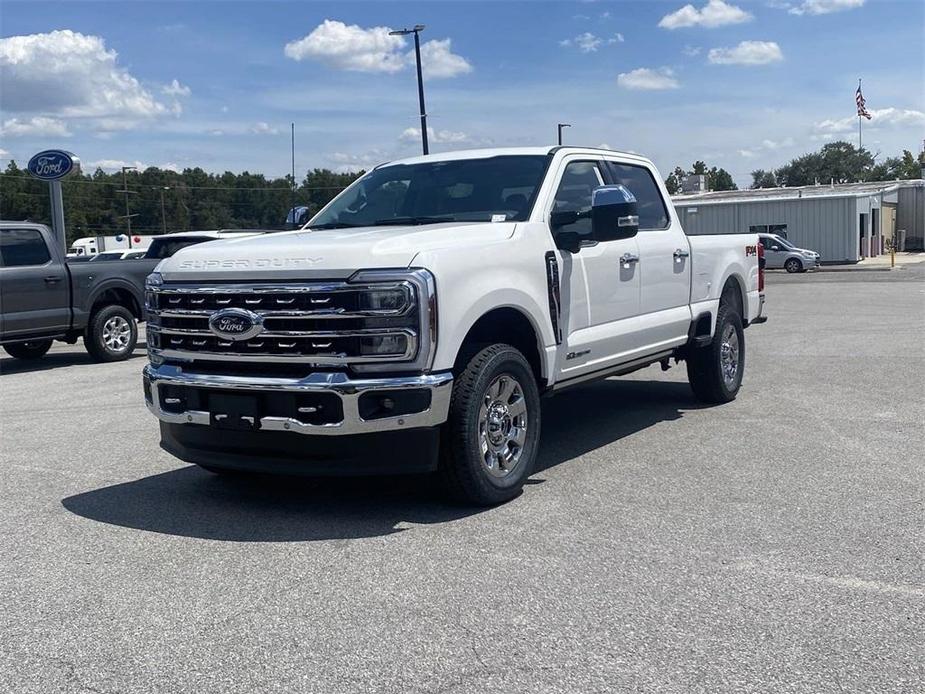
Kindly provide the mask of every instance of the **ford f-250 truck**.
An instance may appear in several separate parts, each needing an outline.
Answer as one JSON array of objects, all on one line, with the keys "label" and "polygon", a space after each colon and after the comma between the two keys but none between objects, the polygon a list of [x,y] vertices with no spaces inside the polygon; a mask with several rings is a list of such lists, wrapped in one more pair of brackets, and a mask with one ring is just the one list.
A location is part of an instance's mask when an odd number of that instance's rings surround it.
[{"label": "ford f-250 truck", "polygon": [[642,156],[590,148],[544,147],[480,150],[431,155],[379,165],[344,191],[298,231],[192,247],[161,263],[147,282],[149,364],[143,373],[146,404],[160,420],[162,448],[178,457],[215,472],[242,470],[313,475],[437,471],[455,497],[476,504],[498,504],[518,494],[534,467],[540,435],[540,396],[593,379],[623,374],[672,359],[685,360],[692,390],[703,401],[721,404],[737,397],[745,366],[744,328],[762,317],[757,234],[686,236],[654,165]]},{"label": "ford f-250 truck", "polygon": [[158,262],[146,261],[118,261],[68,264],[51,230],[44,225],[26,222],[0,222],[0,343],[8,354],[19,359],[35,359],[44,355],[56,339],[72,343],[82,336],[87,350],[97,361],[116,361],[126,359],[131,355],[137,340],[137,320],[142,318],[145,278]]}]

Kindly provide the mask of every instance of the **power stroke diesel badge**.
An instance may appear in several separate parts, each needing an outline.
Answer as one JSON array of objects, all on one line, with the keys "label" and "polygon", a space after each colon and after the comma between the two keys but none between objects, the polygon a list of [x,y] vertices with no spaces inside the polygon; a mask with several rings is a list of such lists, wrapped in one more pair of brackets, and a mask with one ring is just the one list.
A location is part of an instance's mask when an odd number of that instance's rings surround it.
[{"label": "power stroke diesel badge", "polygon": [[215,312],[209,319],[209,328],[216,335],[222,338],[237,341],[247,340],[261,333],[264,329],[262,316],[248,310],[237,308],[227,308]]}]

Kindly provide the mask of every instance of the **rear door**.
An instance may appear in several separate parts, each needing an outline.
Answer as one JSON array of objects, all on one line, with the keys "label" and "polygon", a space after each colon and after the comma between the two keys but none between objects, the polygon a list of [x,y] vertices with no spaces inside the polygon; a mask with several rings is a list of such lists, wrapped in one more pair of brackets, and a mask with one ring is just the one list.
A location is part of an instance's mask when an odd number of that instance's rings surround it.
[{"label": "rear door", "polygon": [[40,229],[32,227],[0,228],[0,313],[2,320],[0,331],[4,339],[23,335],[40,334],[54,334],[68,330],[70,323],[70,302],[67,271],[63,263],[55,261]]},{"label": "rear door", "polygon": [[687,340],[691,318],[690,309],[691,263],[689,242],[678,220],[670,214],[666,198],[657,182],[657,172],[643,163],[609,160],[606,164],[611,183],[623,185],[632,192],[637,201],[639,220],[639,231],[636,237],[639,255],[638,270],[640,286],[640,314],[646,319],[639,324],[643,343],[648,351],[655,351]]}]

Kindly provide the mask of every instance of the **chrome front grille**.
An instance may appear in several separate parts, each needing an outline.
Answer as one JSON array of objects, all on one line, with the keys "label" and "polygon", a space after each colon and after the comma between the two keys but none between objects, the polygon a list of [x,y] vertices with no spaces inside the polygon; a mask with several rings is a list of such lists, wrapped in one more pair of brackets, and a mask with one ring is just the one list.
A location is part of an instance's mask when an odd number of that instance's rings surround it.
[{"label": "chrome front grille", "polygon": [[[288,362],[327,365],[413,363],[419,366],[427,361],[433,337],[435,303],[432,279],[427,271],[397,272],[369,273],[374,281],[314,282],[283,284],[217,284],[205,285],[166,283],[149,287],[146,298],[148,347],[153,360],[272,362]],[[216,328],[213,322],[230,313],[247,313],[247,320],[260,327],[235,336]]]}]

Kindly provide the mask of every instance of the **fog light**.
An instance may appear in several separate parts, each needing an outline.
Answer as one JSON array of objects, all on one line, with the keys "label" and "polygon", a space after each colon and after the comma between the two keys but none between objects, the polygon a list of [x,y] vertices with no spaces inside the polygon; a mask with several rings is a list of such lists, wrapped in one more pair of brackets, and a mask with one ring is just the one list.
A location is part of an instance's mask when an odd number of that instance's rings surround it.
[{"label": "fog light", "polygon": [[360,350],[361,355],[376,355],[380,356],[391,355],[403,355],[406,350],[406,337],[402,335],[386,335],[382,336],[361,337]]}]

